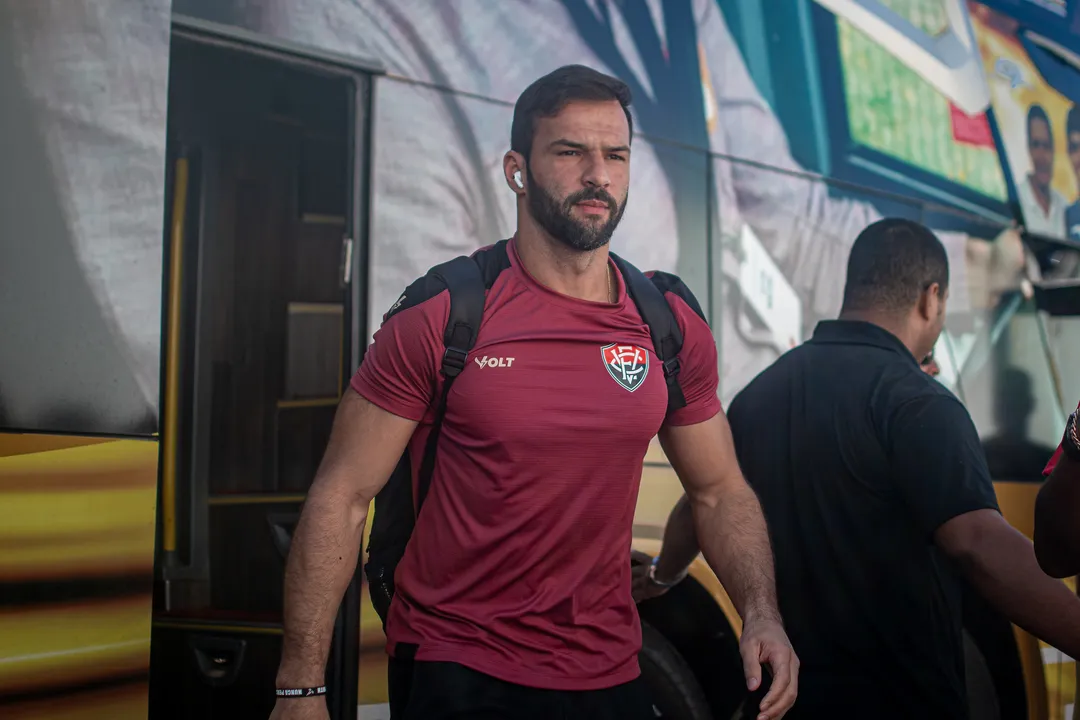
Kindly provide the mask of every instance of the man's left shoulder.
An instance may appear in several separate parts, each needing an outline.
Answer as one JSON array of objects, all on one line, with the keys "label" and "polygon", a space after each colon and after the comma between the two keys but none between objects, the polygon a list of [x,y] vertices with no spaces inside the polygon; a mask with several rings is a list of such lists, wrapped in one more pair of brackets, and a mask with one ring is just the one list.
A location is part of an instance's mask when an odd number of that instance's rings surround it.
[{"label": "man's left shoulder", "polygon": [[920,370],[915,370],[906,377],[904,381],[892,385],[891,412],[918,419],[922,423],[926,417],[947,418],[949,427],[957,431],[972,421],[968,408],[949,388]]},{"label": "man's left shoulder", "polygon": [[704,323],[709,323],[697,298],[681,278],[677,275],[663,271],[653,270],[644,273],[652,282],[655,287],[659,290],[678,315],[682,304],[699,317]]}]

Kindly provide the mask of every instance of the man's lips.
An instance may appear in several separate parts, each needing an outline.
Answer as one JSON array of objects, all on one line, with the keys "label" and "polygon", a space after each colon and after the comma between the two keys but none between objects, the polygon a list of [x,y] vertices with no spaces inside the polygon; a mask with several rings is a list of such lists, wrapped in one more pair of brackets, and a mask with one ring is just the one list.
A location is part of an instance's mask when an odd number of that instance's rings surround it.
[{"label": "man's lips", "polygon": [[585,212],[589,214],[598,214],[609,211],[609,207],[606,202],[599,200],[587,200],[575,204]]}]

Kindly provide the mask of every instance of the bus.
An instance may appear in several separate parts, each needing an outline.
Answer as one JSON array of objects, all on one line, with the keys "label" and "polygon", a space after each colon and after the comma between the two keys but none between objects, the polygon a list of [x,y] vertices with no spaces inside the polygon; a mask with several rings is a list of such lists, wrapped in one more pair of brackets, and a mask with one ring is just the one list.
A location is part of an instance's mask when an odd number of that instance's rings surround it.
[{"label": "bus", "polygon": [[[882,216],[910,217],[933,227],[948,248],[953,275],[949,317],[935,353],[943,382],[967,405],[980,431],[1002,509],[1010,523],[1030,536],[1040,475],[1080,394],[1080,378],[1063,370],[1080,351],[1080,227],[1068,224],[1080,184],[1068,152],[1071,109],[1080,96],[1080,10],[1060,0],[789,0],[766,11],[757,0],[507,0],[483,4],[377,0],[43,0],[0,4],[0,63],[4,153],[0,230],[0,714],[5,718],[267,718],[282,638],[282,578],[291,535],[328,436],[335,408],[383,315],[409,282],[437,263],[511,234],[515,204],[500,175],[515,98],[529,82],[561,64],[582,63],[621,77],[634,92],[633,188],[612,248],[640,267],[677,272],[701,300],[717,341],[723,402],[840,308],[847,249],[863,226]],[[737,654],[741,621],[722,585],[700,558],[680,586],[639,606],[643,627],[642,669],[657,717],[692,720],[753,717]],[[965,599],[965,650],[972,717],[1070,720],[1076,697],[1076,662],[1019,630],[970,593]],[[327,672],[331,717],[388,718],[384,638],[359,567],[339,609]],[[629,562],[644,562],[659,550],[664,524],[683,489],[657,443],[645,458]]]}]

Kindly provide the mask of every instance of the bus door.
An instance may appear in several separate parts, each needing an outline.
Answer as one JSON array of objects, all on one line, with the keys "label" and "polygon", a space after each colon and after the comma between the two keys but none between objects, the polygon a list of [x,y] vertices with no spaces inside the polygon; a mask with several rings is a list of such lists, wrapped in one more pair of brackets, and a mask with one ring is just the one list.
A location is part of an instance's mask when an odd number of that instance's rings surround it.
[{"label": "bus door", "polygon": [[[191,21],[174,21],[170,66],[164,334],[162,466],[151,660],[151,718],[266,718],[272,709],[282,636],[283,571],[292,531],[325,447],[337,404],[367,337],[363,258],[370,72],[308,57],[290,47]],[[327,676],[331,718],[356,718],[359,576],[347,592],[338,618]]]}]

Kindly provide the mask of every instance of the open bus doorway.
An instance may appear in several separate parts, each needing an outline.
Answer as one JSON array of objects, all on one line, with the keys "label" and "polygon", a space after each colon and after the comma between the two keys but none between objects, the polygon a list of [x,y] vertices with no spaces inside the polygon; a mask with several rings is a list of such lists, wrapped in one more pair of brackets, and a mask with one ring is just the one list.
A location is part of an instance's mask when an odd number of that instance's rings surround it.
[{"label": "open bus doorway", "polygon": [[[369,75],[213,33],[176,26],[172,37],[168,112],[168,149],[161,481],[151,658],[151,718],[266,718],[270,713],[281,642],[284,558],[304,497],[325,448],[336,407],[367,334],[361,257]],[[348,591],[338,619],[327,677],[331,718],[356,717],[359,580]]]}]

